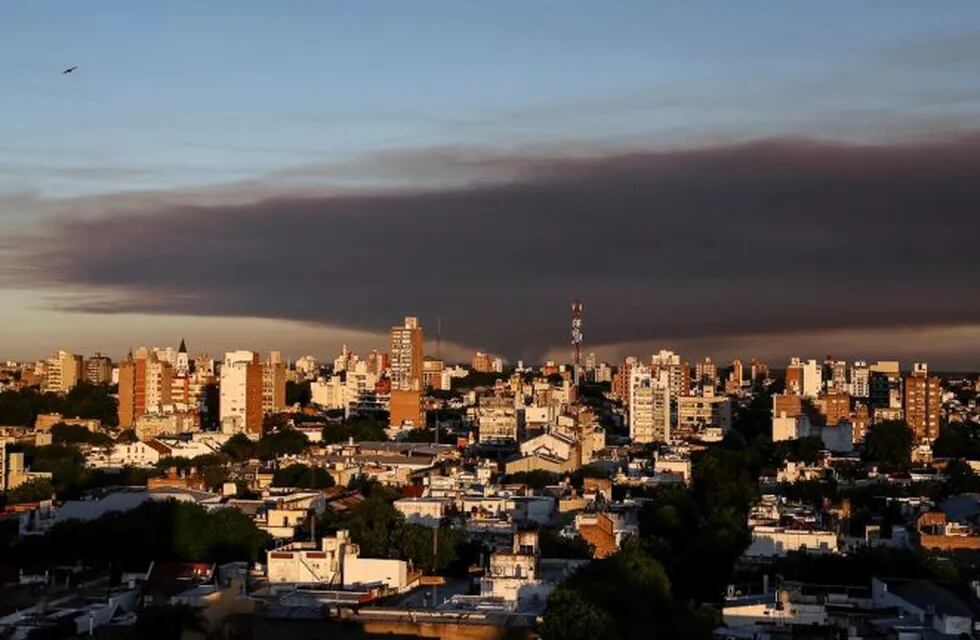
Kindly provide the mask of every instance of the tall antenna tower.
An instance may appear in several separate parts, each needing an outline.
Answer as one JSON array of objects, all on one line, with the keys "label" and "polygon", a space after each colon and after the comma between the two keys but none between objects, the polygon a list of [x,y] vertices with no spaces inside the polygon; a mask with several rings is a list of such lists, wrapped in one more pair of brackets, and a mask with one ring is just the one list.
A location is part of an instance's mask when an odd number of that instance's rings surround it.
[{"label": "tall antenna tower", "polygon": [[573,349],[573,371],[576,377],[576,382],[580,363],[580,349],[583,336],[582,333],[582,314],[583,304],[577,299],[572,301],[571,306],[571,342]]}]

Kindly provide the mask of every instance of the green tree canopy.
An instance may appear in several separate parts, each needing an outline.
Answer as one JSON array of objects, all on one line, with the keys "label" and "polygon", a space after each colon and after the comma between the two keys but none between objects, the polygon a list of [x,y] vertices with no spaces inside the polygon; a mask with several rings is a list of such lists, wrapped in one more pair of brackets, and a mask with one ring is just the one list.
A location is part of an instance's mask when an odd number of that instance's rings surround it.
[{"label": "green tree canopy", "polygon": [[309,445],[309,440],[305,434],[294,429],[286,428],[275,433],[267,435],[260,439],[256,445],[255,452],[258,457],[263,460],[268,460],[287,455],[299,454],[305,451]]},{"label": "green tree canopy", "polygon": [[56,443],[87,444],[98,446],[107,446],[112,444],[114,440],[104,433],[93,432],[81,425],[67,424],[62,422],[53,425],[51,429],[52,441]]},{"label": "green tree canopy", "polygon": [[313,467],[303,464],[293,464],[275,471],[271,486],[278,487],[292,487],[310,489],[321,489],[334,486],[335,482],[329,473],[321,467]]},{"label": "green tree canopy", "polygon": [[230,562],[239,560],[256,561],[268,537],[258,530],[252,520],[238,509],[226,508],[209,512],[197,504],[172,501],[149,501],[129,511],[111,513],[92,521],[72,520],[57,524],[46,535],[24,537],[16,544],[11,557],[18,566],[33,567],[49,567],[79,563],[93,567],[107,567],[109,563],[139,565],[155,560]]},{"label": "green tree canopy", "polygon": [[914,433],[904,421],[885,421],[871,426],[866,435],[861,457],[867,461],[876,463],[889,468],[907,468],[911,460],[911,453],[915,440]]},{"label": "green tree canopy", "polygon": [[55,488],[51,481],[45,478],[34,478],[7,492],[7,499],[8,503],[13,504],[35,502],[51,499],[55,493]]}]

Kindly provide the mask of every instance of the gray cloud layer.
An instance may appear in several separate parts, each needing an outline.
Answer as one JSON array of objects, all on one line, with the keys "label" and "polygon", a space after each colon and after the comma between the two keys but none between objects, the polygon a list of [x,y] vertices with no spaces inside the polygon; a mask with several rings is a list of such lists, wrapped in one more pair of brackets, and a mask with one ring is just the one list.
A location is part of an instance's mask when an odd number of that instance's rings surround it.
[{"label": "gray cloud layer", "polygon": [[953,140],[869,146],[779,140],[688,150],[540,160],[521,157],[492,159],[496,181],[462,187],[349,195],[276,197],[246,204],[177,205],[56,220],[39,235],[13,238],[0,246],[13,253],[1,278],[7,285],[73,291],[72,308],[103,312],[136,311],[303,319],[355,329],[381,330],[405,314],[420,314],[430,327],[441,316],[445,338],[515,356],[531,356],[567,341],[569,300],[579,296],[586,304],[586,340],[592,344],[747,333],[779,333],[839,328],[980,324],[976,234],[980,217],[980,136]]}]

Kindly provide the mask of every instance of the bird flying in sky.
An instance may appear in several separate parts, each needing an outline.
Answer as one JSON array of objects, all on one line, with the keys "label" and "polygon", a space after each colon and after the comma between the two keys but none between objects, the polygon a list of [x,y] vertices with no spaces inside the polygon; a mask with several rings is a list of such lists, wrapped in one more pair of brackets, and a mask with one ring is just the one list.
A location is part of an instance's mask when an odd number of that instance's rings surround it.
[{"label": "bird flying in sky", "polygon": [[63,75],[66,75],[71,73],[77,69],[79,67],[75,66],[71,66],[63,71]]}]

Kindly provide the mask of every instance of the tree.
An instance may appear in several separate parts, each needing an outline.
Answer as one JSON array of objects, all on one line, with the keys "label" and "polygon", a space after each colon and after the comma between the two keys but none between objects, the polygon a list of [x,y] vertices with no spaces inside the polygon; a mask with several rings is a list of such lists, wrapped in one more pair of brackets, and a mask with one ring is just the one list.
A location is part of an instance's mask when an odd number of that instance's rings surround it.
[{"label": "tree", "polygon": [[939,434],[933,445],[933,454],[937,457],[954,457],[970,459],[980,459],[980,441],[975,429],[967,424],[949,424],[941,427]]},{"label": "tree", "polygon": [[553,486],[561,482],[562,475],[542,470],[533,470],[526,472],[522,471],[513,473],[506,476],[505,482],[525,484],[529,487],[536,490],[541,490],[548,486]]},{"label": "tree", "polygon": [[134,443],[138,441],[138,438],[134,429],[127,429],[119,432],[117,436],[115,441],[122,444],[129,443]]},{"label": "tree", "polygon": [[580,590],[563,585],[558,587],[548,598],[548,607],[540,631],[544,640],[594,640],[601,638],[613,640],[618,637],[615,631],[615,623],[607,612],[589,600]]},{"label": "tree", "polygon": [[812,465],[818,461],[824,448],[823,442],[820,438],[812,437],[807,437],[775,443],[773,449],[774,461],[780,463],[788,460]]},{"label": "tree", "polygon": [[243,433],[237,433],[227,440],[220,450],[223,453],[227,455],[233,460],[239,462],[255,458],[256,456],[256,444]]},{"label": "tree", "polygon": [[348,438],[348,431],[342,423],[332,422],[326,424],[323,428],[321,433],[322,441],[327,444],[335,444],[345,442]]},{"label": "tree", "polygon": [[299,404],[303,406],[310,404],[312,396],[311,391],[311,385],[310,381],[302,381],[300,382],[286,381],[285,400],[287,405],[291,406],[295,404]]},{"label": "tree", "polygon": [[550,528],[542,528],[539,532],[539,541],[541,558],[580,559],[591,559],[593,555],[592,547],[586,541],[579,537],[569,538],[560,535],[556,529]]},{"label": "tree", "polygon": [[34,478],[7,492],[7,502],[13,504],[35,502],[51,499],[55,492],[54,486],[51,481],[45,478]]},{"label": "tree", "polygon": [[267,535],[257,529],[252,520],[238,509],[218,509],[210,513],[197,504],[172,501],[149,501],[129,511],[111,513],[91,521],[71,520],[56,524],[43,536],[26,536],[18,541],[11,556],[18,566],[50,567],[76,564],[96,568],[105,568],[112,564],[140,565],[155,560],[228,562],[235,561],[255,561],[266,545]]},{"label": "tree", "polygon": [[255,447],[255,453],[261,460],[269,460],[288,455],[294,455],[304,452],[309,445],[309,441],[306,435],[294,429],[287,428],[261,438]]},{"label": "tree", "polygon": [[383,558],[400,557],[399,547],[401,528],[404,521],[403,517],[383,494],[370,496],[352,509],[346,524],[354,541],[360,545],[362,556]]},{"label": "tree", "polygon": [[321,489],[334,486],[335,482],[330,474],[321,467],[311,467],[304,464],[293,464],[276,471],[273,476],[272,487],[290,487],[312,489]]},{"label": "tree", "polygon": [[52,440],[56,443],[65,443],[76,444],[80,443],[89,444],[96,446],[107,446],[112,444],[112,439],[105,434],[93,432],[84,426],[60,422],[52,426],[51,430]]},{"label": "tree", "polygon": [[911,451],[916,440],[913,432],[904,421],[885,421],[872,426],[866,435],[862,455],[863,460],[877,463],[883,466],[891,468],[907,468],[911,461]]}]

